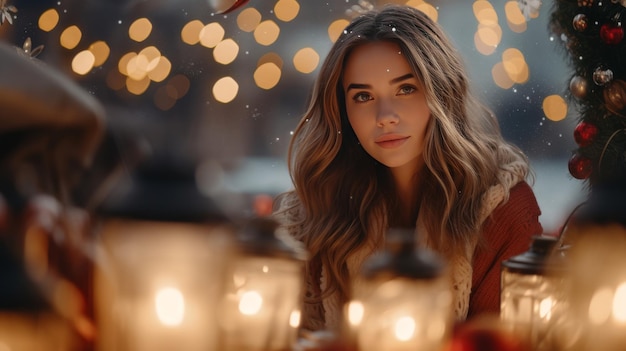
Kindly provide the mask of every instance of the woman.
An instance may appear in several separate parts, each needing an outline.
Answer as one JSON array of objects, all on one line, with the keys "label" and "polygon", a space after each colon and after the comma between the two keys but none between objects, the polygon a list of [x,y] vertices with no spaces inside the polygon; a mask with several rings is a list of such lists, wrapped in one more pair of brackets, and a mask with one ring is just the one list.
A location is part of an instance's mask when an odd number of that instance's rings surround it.
[{"label": "woman", "polygon": [[390,5],[355,18],[332,47],[320,71],[306,112],[296,129],[289,150],[289,166],[295,189],[277,197],[276,217],[293,237],[306,245],[310,254],[307,270],[307,297],[302,320],[303,328],[313,330],[338,328],[342,320],[341,310],[358,281],[359,269],[366,258],[383,246],[385,232],[391,227],[412,227],[422,244],[436,251],[447,260],[454,289],[454,308],[457,319],[462,320],[477,314],[499,312],[500,261],[528,250],[531,236],[541,234],[542,228],[538,220],[540,213],[534,194],[525,180],[530,172],[527,158],[518,148],[503,141],[496,118],[470,94],[468,79],[459,55],[439,26],[420,11],[406,6]]}]

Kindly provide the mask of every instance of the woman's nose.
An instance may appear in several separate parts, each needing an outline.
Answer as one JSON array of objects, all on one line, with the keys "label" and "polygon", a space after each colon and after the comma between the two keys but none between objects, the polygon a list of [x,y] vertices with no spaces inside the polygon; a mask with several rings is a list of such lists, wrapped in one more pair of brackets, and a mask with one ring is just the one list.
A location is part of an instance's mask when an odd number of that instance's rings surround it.
[{"label": "woman's nose", "polygon": [[390,124],[396,124],[399,122],[399,118],[392,104],[387,102],[381,101],[377,113],[377,125],[381,127]]}]

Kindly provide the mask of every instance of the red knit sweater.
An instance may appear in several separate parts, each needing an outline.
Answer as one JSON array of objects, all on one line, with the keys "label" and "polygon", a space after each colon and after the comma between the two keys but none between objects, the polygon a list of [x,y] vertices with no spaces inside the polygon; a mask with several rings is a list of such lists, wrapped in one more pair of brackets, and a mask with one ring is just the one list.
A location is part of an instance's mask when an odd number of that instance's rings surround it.
[{"label": "red knit sweater", "polygon": [[473,265],[472,287],[469,304],[468,319],[485,313],[499,314],[500,304],[501,262],[505,260],[528,250],[530,246],[532,235],[542,235],[543,229],[538,218],[541,213],[534,194],[530,186],[525,182],[520,182],[511,189],[509,198],[507,202],[499,205],[487,219],[484,225],[484,243],[476,249]]}]

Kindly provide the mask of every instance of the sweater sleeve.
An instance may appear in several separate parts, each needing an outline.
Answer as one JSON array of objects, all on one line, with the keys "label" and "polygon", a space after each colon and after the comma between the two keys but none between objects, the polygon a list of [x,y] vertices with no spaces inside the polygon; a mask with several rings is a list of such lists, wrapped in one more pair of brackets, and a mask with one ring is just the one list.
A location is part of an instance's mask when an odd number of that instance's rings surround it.
[{"label": "sweater sleeve", "polygon": [[521,182],[511,188],[508,201],[499,205],[486,220],[483,227],[483,244],[477,248],[474,256],[473,267],[472,287],[469,304],[468,319],[478,315],[488,313],[499,314],[500,306],[501,262],[511,257],[527,251],[530,245],[532,236],[542,234],[543,230],[538,218],[541,213],[535,196],[530,186],[525,182]]}]

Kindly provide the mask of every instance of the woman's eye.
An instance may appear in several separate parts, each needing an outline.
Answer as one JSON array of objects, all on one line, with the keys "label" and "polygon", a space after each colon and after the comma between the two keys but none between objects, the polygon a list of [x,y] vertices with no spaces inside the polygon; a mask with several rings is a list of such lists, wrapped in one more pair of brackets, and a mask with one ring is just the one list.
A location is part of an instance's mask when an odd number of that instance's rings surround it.
[{"label": "woman's eye", "polygon": [[412,86],[402,86],[400,90],[400,95],[407,95],[412,93],[416,91],[416,88]]},{"label": "woman's eye", "polygon": [[357,93],[353,98],[354,101],[357,102],[365,102],[371,100],[371,96],[369,94],[365,93]]}]

